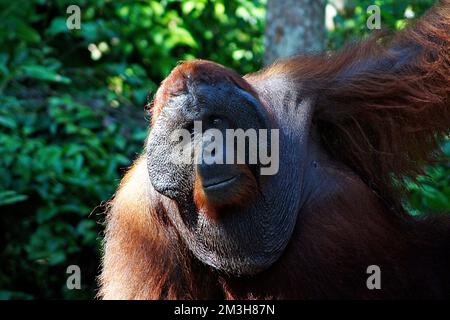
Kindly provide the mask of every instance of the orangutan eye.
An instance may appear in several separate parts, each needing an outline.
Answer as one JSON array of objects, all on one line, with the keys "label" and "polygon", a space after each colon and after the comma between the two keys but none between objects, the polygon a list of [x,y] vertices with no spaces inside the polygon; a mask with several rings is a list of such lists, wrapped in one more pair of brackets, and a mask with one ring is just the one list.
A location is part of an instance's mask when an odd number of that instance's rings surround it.
[{"label": "orangutan eye", "polygon": [[219,118],[213,118],[211,121],[214,126],[217,126],[221,124],[222,122],[223,121]]},{"label": "orangutan eye", "polygon": [[215,116],[211,116],[208,120],[208,125],[213,128],[222,128],[226,127],[229,123],[226,118],[214,115]]}]

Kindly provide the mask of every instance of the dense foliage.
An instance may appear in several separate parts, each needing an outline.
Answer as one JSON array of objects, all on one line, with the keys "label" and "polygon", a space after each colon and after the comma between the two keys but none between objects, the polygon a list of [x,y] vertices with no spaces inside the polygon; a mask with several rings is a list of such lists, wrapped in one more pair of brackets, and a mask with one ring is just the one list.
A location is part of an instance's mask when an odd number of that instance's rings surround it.
[{"label": "dense foliage", "polygon": [[[0,299],[29,298],[92,298],[95,293],[95,277],[98,271],[102,224],[102,204],[111,197],[125,169],[140,151],[146,134],[148,118],[144,112],[144,106],[162,79],[179,61],[196,57],[214,60],[245,73],[258,69],[261,65],[263,49],[264,2],[248,0],[186,1],[75,1],[81,8],[81,30],[68,30],[66,26],[66,9],[73,1],[0,1],[0,17],[3,25],[0,31],[0,224]],[[450,172],[449,166],[439,166],[428,169],[432,179],[422,178],[423,186],[411,183],[411,208],[416,212],[448,210],[450,190],[448,179]],[[347,39],[358,38],[366,33],[364,8],[369,1],[361,1],[338,12],[335,18],[335,29],[330,32],[330,48],[339,47]],[[382,19],[391,27],[401,27],[407,5],[400,1],[382,1]],[[66,267],[72,264],[80,265],[82,272],[82,290],[66,289]],[[409,2],[418,16],[432,1]],[[446,143],[445,150],[450,156],[450,144]]]}]

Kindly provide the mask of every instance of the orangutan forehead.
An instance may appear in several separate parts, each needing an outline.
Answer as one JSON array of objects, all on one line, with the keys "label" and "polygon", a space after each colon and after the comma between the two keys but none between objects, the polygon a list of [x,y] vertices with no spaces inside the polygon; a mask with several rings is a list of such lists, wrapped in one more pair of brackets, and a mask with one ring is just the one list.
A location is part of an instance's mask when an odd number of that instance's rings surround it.
[{"label": "orangutan forehead", "polygon": [[238,73],[219,64],[210,61],[202,60],[195,60],[182,63],[172,70],[168,77],[163,81],[155,96],[153,104],[153,114],[155,119],[157,117],[166,103],[171,97],[187,93],[189,92],[189,86],[203,83],[212,86],[227,82],[231,83],[256,97],[257,95],[249,83],[242,78]]}]

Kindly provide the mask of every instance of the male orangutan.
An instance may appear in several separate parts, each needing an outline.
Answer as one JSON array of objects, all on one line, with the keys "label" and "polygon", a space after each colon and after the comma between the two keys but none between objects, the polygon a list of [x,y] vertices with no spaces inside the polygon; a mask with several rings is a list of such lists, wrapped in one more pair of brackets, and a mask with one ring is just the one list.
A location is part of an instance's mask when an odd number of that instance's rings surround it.
[{"label": "male orangutan", "polygon": [[[379,37],[336,53],[313,56],[300,56],[278,62],[259,72],[242,77],[235,72],[215,63],[202,60],[189,61],[177,66],[163,82],[153,101],[151,127],[144,151],[124,178],[108,210],[99,297],[106,299],[214,299],[437,298],[450,297],[450,219],[440,216],[416,219],[408,215],[402,205],[401,180],[418,175],[425,164],[436,159],[439,142],[450,132],[450,0],[443,0],[415,24],[391,38]],[[169,137],[177,129],[192,130],[194,121],[201,121],[204,129],[279,129],[279,168],[277,174],[261,175],[263,164],[175,163],[172,158],[177,143]],[[377,265],[381,272],[381,288],[369,289],[367,267]],[[199,142],[193,148],[204,148],[205,144]]]}]

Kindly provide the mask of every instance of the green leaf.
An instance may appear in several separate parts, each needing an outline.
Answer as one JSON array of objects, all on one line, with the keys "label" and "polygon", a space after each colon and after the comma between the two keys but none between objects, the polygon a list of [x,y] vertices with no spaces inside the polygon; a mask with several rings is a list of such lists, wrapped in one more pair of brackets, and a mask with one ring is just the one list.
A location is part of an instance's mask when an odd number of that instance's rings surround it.
[{"label": "green leaf", "polygon": [[0,290],[0,300],[32,300],[33,298],[33,296],[29,294],[23,292],[17,291]]},{"label": "green leaf", "polygon": [[36,43],[41,41],[41,38],[38,32],[28,25],[22,21],[18,20],[16,20],[16,34],[18,38],[27,42]]},{"label": "green leaf", "polygon": [[65,260],[66,262],[66,256],[65,252],[61,251],[55,251],[57,252],[52,252],[49,257],[48,260],[49,265],[57,265],[63,263]]},{"label": "green leaf", "polygon": [[67,77],[61,75],[42,66],[36,65],[26,65],[22,67],[22,72],[24,76],[35,79],[40,80],[52,82],[54,82],[66,84],[70,84],[71,83],[71,79]]},{"label": "green leaf", "polygon": [[6,117],[2,116],[0,116],[0,126],[3,126],[12,129],[14,129],[18,126],[17,125],[13,118]]},{"label": "green leaf", "polygon": [[20,202],[27,200],[27,195],[17,193],[16,191],[12,190],[7,190],[5,191],[0,191],[0,206],[4,205],[8,205]]},{"label": "green leaf", "polygon": [[53,19],[49,27],[47,28],[46,33],[51,36],[52,36],[56,35],[60,33],[64,33],[68,31],[66,23],[66,19],[62,17],[55,17],[57,18]]}]

